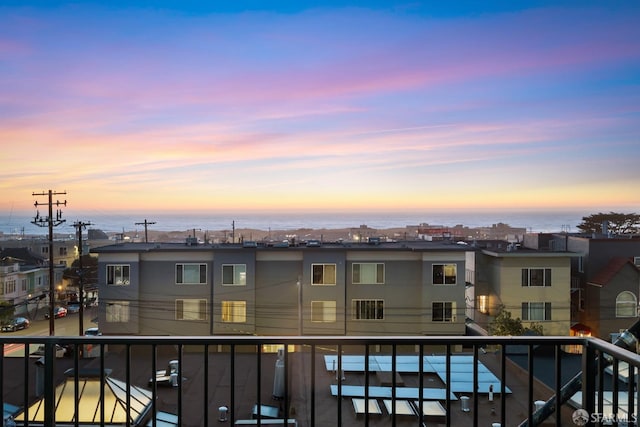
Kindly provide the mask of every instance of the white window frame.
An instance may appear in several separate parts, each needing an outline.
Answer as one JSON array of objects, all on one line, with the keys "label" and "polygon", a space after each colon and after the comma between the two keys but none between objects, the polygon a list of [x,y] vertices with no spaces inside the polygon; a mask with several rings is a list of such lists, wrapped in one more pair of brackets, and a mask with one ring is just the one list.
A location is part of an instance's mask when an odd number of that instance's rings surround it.
[{"label": "white window frame", "polygon": [[[222,282],[222,286],[246,286],[246,264],[224,264],[221,266]],[[232,269],[232,278],[233,282],[229,283],[225,282],[225,270],[230,268]]]},{"label": "white window frame", "polygon": [[[527,268],[521,268],[521,287],[551,287],[553,280],[553,269],[546,267],[531,267]],[[532,284],[532,270],[542,270],[542,285],[538,285]],[[526,273],[526,284],[525,281],[525,271]]]},{"label": "white window frame", "polygon": [[[629,291],[621,291],[616,297],[616,301],[615,314],[616,318],[630,318],[637,317],[638,313],[638,309],[637,298],[633,292]],[[621,297],[625,297],[631,295],[632,299],[623,301]],[[632,314],[625,314],[626,311]]]},{"label": "white window frame", "polygon": [[106,322],[111,323],[126,323],[130,321],[130,301],[108,301],[105,305],[105,318]]},{"label": "white window frame", "polygon": [[[432,266],[432,281],[433,285],[452,286],[457,284],[457,279],[458,275],[457,270],[457,263],[433,263]],[[447,267],[453,267],[454,271],[454,281],[447,283],[447,277],[446,271]],[[436,267],[442,267],[442,282],[436,281]]]},{"label": "white window frame", "polygon": [[[337,283],[337,264],[333,263],[312,263],[311,266],[311,281],[312,286],[335,286]],[[316,270],[322,267],[322,282],[316,282]],[[332,275],[330,271],[327,271],[333,269],[333,277],[327,277]]]},{"label": "white window frame", "polygon": [[318,300],[313,300],[315,301],[311,301],[311,322],[316,323],[335,323],[337,319],[336,313],[337,311],[337,302],[334,300],[326,300],[322,301]]},{"label": "white window frame", "polygon": [[[552,319],[552,302],[532,301],[530,302],[522,302],[522,321],[538,322],[551,321]],[[543,314],[542,319],[533,318],[532,313],[541,310]],[[532,307],[533,303],[536,305]]]},{"label": "white window frame", "polygon": [[246,310],[247,303],[246,301],[232,300],[221,301],[221,323],[247,323],[247,308]]},{"label": "white window frame", "polygon": [[[431,321],[438,323],[451,323],[456,322],[457,317],[456,314],[456,301],[432,301],[432,316]],[[437,317],[443,320],[436,320],[437,309],[441,310],[440,316]],[[450,312],[449,318],[447,316],[447,305]],[[442,306],[437,308],[435,304],[441,304]]]},{"label": "white window frame", "polygon": [[[176,263],[175,268],[175,281],[176,285],[203,285],[207,284],[208,268],[207,263]],[[198,271],[197,273],[198,277],[197,282],[193,281],[185,282],[185,267],[197,267]],[[187,277],[192,274],[197,274],[193,272],[189,272]],[[204,278],[202,270],[204,266]]]},{"label": "white window frame", "polygon": [[208,303],[207,299],[175,299],[175,320],[196,321],[203,321],[208,319]]},{"label": "white window frame", "polygon": [[384,307],[385,303],[383,299],[352,299],[351,306],[352,311],[351,316],[352,320],[373,321],[377,321],[384,320]]},{"label": "white window frame", "polygon": [[[385,284],[385,263],[375,263],[371,262],[369,263],[352,263],[352,284]],[[374,277],[374,280],[367,280],[368,277]],[[357,269],[358,273],[355,273]]]},{"label": "white window frame", "polygon": [[130,285],[131,277],[131,268],[130,264],[108,264],[106,267],[106,284],[109,286],[126,286]]}]

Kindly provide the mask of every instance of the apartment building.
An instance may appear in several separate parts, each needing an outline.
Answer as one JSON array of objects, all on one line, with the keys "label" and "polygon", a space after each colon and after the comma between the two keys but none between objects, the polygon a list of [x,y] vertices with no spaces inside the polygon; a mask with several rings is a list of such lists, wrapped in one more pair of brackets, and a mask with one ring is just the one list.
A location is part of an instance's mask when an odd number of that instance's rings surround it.
[{"label": "apartment building", "polygon": [[[48,260],[50,256],[50,245],[48,239],[43,237],[35,237],[33,238],[13,239],[0,241],[0,248],[6,249],[17,248],[26,248],[34,254]],[[77,240],[71,239],[62,239],[56,238],[53,242],[53,262],[55,266],[69,267],[78,256]]]},{"label": "apartment building", "polygon": [[[13,248],[0,251],[0,300],[11,304],[14,308],[16,315],[25,315],[33,306],[42,305],[39,298],[48,295],[49,270],[44,259],[34,254],[25,248]],[[57,274],[61,277],[61,270]]]},{"label": "apartment building", "polygon": [[640,236],[587,235],[556,234],[550,244],[559,249],[573,252],[577,255],[572,261],[572,322],[577,325],[576,333],[596,336],[605,340],[611,340],[621,331],[638,321],[638,299],[640,295],[640,281],[636,267],[640,266]]},{"label": "apartment building", "polygon": [[294,246],[282,245],[266,246],[253,243],[201,245],[189,238],[187,243],[123,243],[91,249],[98,256],[100,305],[99,324],[105,334],[176,335],[208,335],[212,334],[261,335],[461,335],[465,332],[465,246],[449,242],[416,242],[388,243],[373,239],[368,243],[324,243],[313,241]]},{"label": "apartment building", "polygon": [[544,335],[569,335],[571,324],[570,296],[571,276],[571,259],[576,255],[565,251],[555,251],[539,247],[537,243],[539,236],[534,234],[528,236],[521,244],[496,241],[476,242],[477,251],[469,251],[467,265],[471,268],[467,273],[467,280],[470,285],[467,292],[468,316],[474,319],[477,324],[487,329],[500,307],[509,312],[512,318],[520,318],[525,327],[538,324],[542,326]]}]

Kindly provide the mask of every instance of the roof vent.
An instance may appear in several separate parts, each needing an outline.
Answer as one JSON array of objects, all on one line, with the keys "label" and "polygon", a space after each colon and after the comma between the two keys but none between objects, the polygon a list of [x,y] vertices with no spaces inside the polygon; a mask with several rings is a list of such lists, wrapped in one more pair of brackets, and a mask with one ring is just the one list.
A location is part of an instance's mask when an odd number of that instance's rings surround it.
[{"label": "roof vent", "polygon": [[192,237],[190,236],[186,238],[186,245],[189,246],[197,246],[198,242],[198,240],[196,237]]}]

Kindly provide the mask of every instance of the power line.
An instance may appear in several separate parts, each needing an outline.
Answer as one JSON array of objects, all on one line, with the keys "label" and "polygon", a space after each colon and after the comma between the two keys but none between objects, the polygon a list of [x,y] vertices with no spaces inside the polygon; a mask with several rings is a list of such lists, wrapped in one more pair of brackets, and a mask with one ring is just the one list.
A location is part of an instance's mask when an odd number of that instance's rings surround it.
[{"label": "power line", "polygon": [[[60,202],[59,200],[53,201],[53,196],[62,195],[66,195],[66,192],[56,192],[48,189],[48,192],[32,193],[32,196],[48,196],[48,202],[44,203],[40,203],[36,200],[34,204],[36,208],[36,215],[32,223],[40,227],[48,227],[49,251],[49,332],[50,336],[55,336],[54,309],[55,291],[54,284],[55,280],[54,269],[53,238],[53,227],[58,226],[66,221],[62,218],[62,210],[57,209],[55,220],[53,217],[53,206],[59,207],[66,206],[66,200]],[[40,216],[38,207],[42,205],[48,205],[48,215],[44,217]]]}]

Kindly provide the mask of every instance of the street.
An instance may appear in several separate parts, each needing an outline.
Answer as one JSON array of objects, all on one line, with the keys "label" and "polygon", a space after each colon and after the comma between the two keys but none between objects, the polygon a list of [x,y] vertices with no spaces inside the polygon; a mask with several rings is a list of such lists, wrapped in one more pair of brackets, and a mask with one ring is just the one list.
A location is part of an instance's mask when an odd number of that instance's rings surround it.
[{"label": "street", "polygon": [[[1,336],[8,338],[12,336],[49,336],[49,319],[45,319],[42,311],[35,319],[31,320],[30,327],[25,329],[14,332],[3,332]],[[66,317],[55,319],[54,328],[55,336],[75,336],[82,335],[84,331],[79,331],[79,314],[68,314]],[[97,308],[95,307],[89,307],[84,310],[83,329],[85,330],[91,327],[96,327]],[[4,344],[4,356],[23,356],[23,344]]]}]

